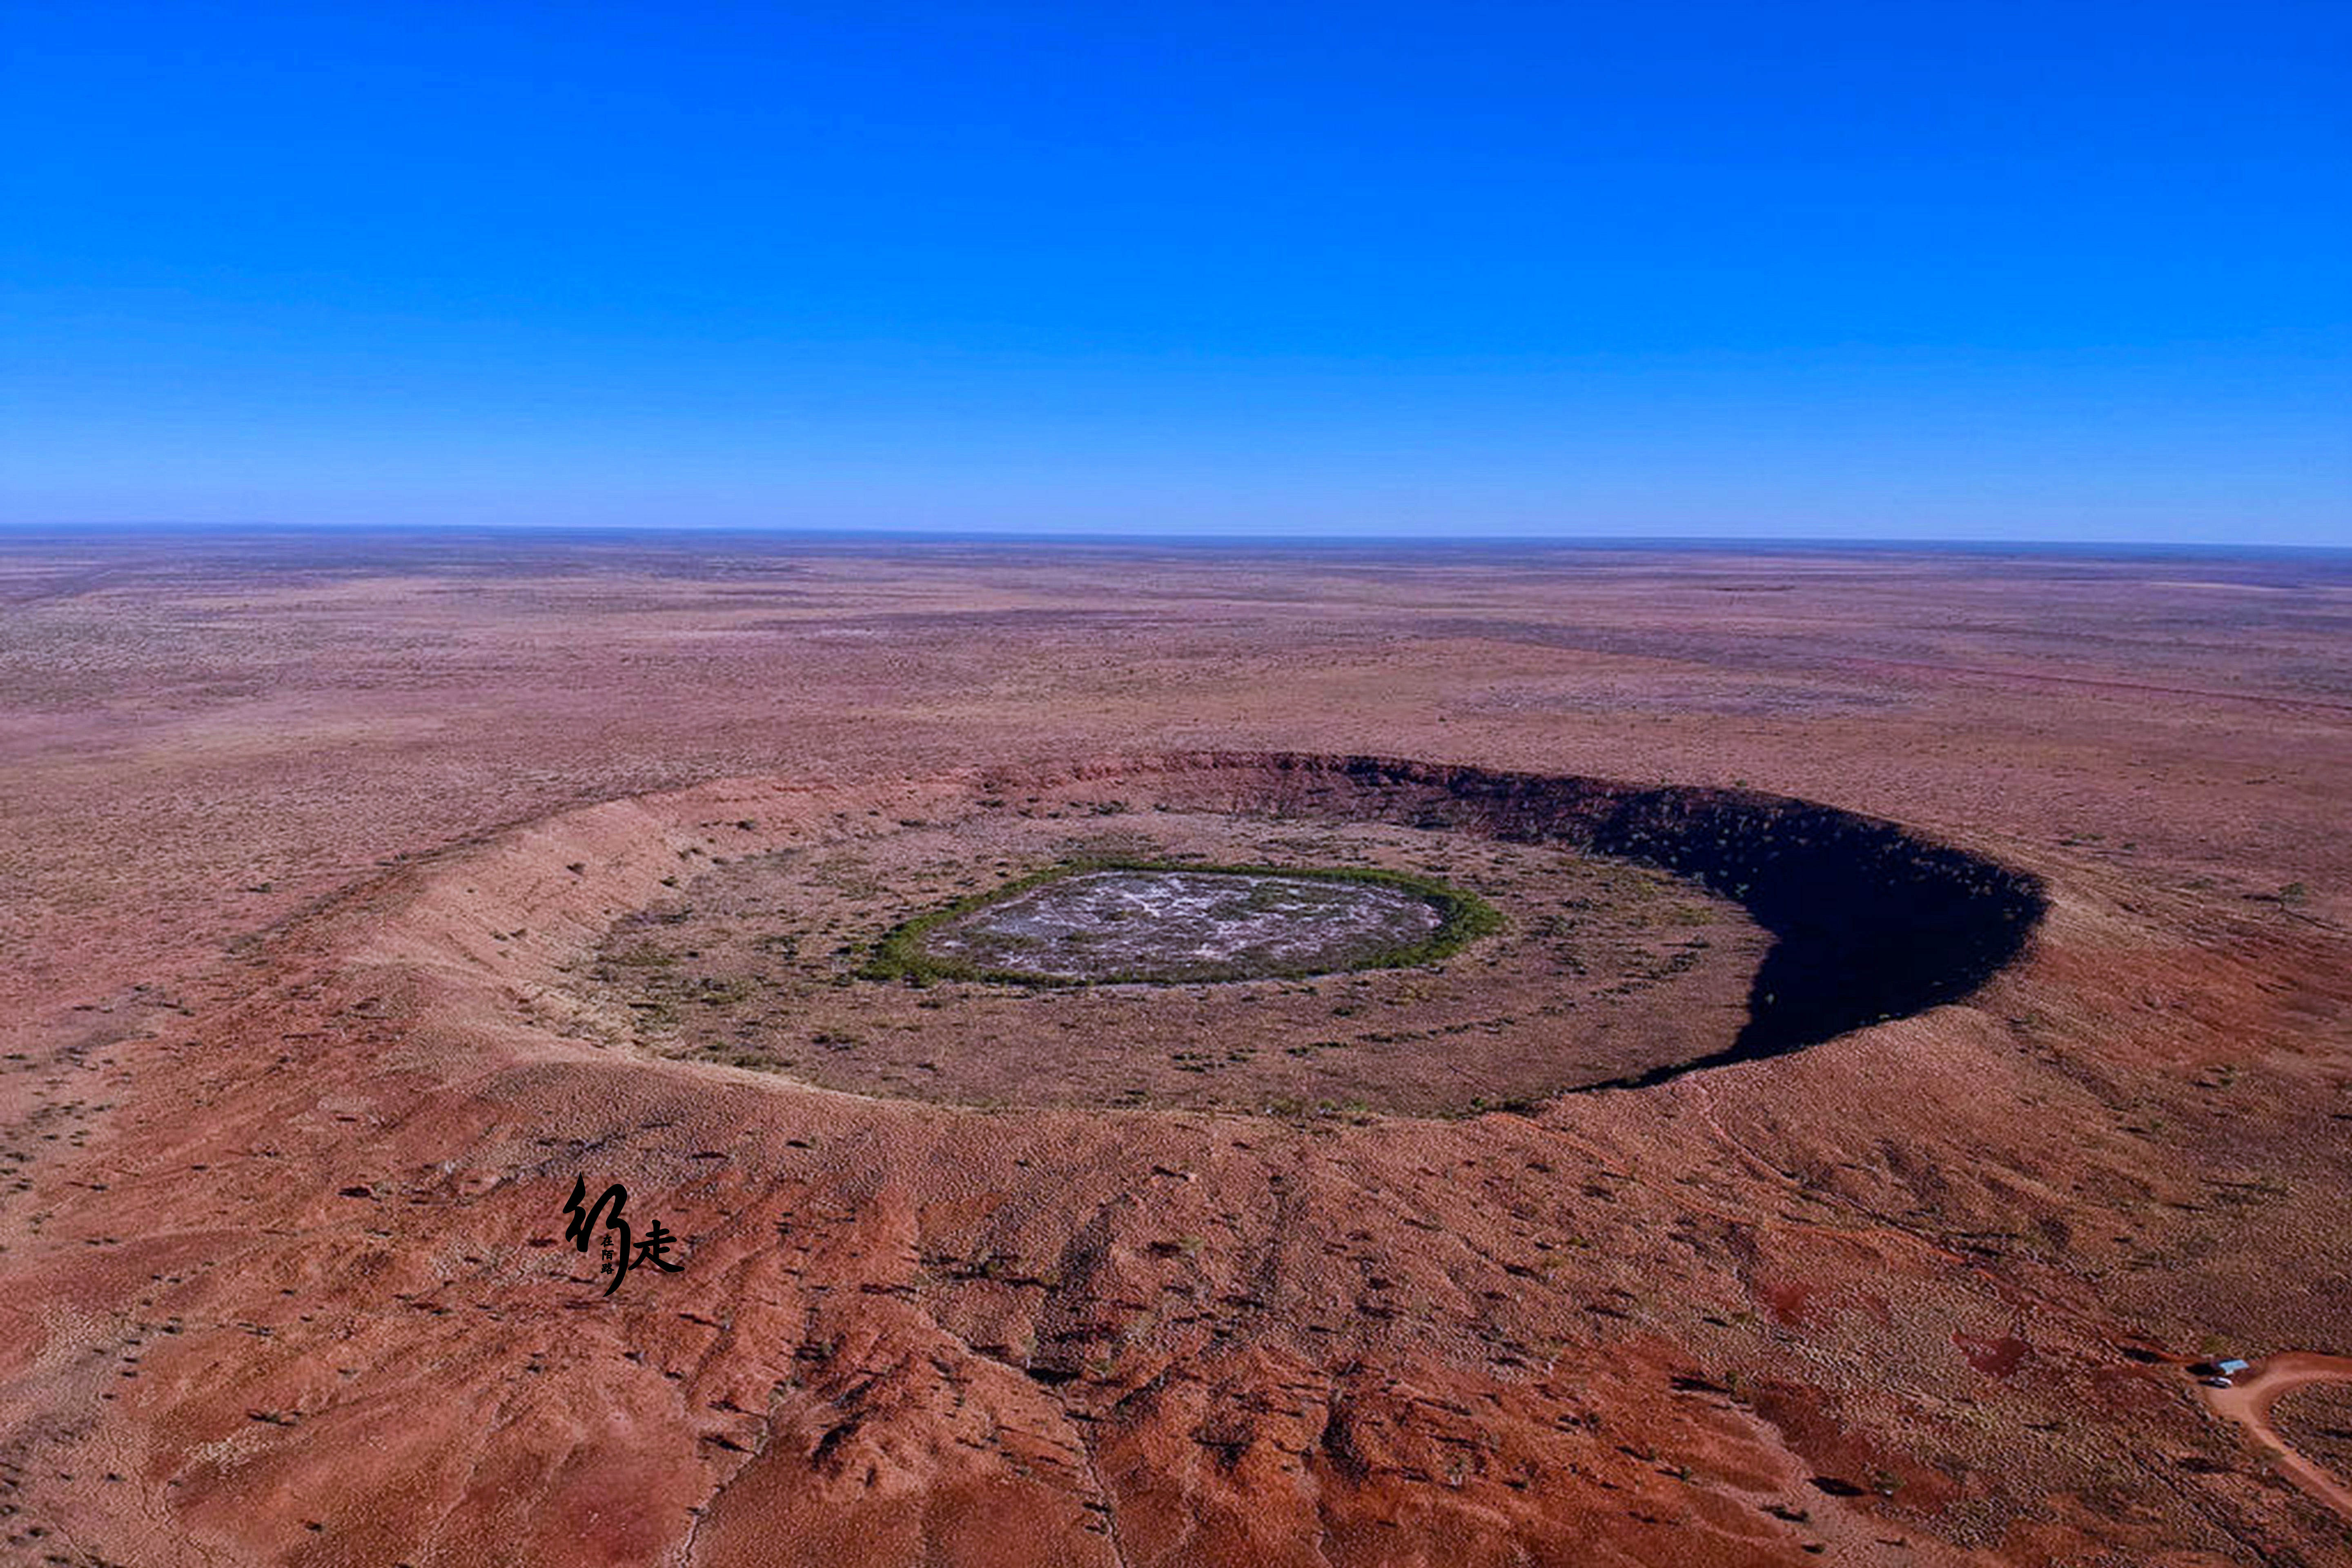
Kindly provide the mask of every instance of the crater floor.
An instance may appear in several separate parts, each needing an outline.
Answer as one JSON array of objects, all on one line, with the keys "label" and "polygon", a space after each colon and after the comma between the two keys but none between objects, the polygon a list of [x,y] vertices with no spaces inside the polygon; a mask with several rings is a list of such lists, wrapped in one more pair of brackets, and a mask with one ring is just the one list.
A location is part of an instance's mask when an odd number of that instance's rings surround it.
[{"label": "crater floor", "polygon": [[[578,978],[577,995],[604,1038],[667,1055],[770,1070],[830,1089],[972,1104],[1220,1108],[1283,1112],[1452,1114],[1539,1100],[1729,1048],[1747,1019],[1750,982],[1770,939],[1736,902],[1659,869],[1569,848],[1376,821],[1200,809],[1153,795],[1183,784],[1145,776],[973,804],[964,814],[706,867],[658,903],[622,918]],[[1490,903],[1503,929],[1433,962],[1391,968],[1343,968],[1436,933],[1441,915],[1423,896],[1368,881],[1111,871],[1047,881],[931,929],[947,953],[990,971],[1016,956],[1049,980],[1135,972],[1141,948],[1160,953],[1168,984],[1070,986],[949,978],[924,985],[867,977],[875,947],[903,922],[1076,860],[1329,868],[1433,879]],[[1285,973],[1223,982],[1238,956]],[[1136,933],[1090,943],[1068,939],[1097,931]]]}]

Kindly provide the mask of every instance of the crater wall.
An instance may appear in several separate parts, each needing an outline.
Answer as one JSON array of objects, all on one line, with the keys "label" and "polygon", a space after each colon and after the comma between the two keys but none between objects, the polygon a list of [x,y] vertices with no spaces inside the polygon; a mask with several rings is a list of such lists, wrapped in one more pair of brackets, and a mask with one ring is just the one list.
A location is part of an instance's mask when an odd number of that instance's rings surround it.
[{"label": "crater wall", "polygon": [[[1775,938],[1752,983],[1748,1023],[1729,1049],[1642,1075],[1644,1083],[1704,1067],[1781,1054],[1881,1020],[1906,1016],[1967,996],[2022,952],[2049,903],[2040,878],[1891,822],[1822,804],[1753,791],[1633,783],[1362,755],[1220,752],[1180,753],[1074,770],[1070,776],[1108,780],[1141,773],[1160,775],[1165,793],[1239,810],[1369,818],[1514,840],[1559,845],[1655,865],[1742,903]],[[998,774],[996,787],[1015,788],[1022,776]]]}]

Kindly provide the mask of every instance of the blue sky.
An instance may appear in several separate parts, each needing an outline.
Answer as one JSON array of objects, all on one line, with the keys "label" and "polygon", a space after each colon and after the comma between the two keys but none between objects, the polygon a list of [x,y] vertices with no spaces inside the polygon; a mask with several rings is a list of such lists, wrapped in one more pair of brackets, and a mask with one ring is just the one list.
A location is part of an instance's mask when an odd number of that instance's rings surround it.
[{"label": "blue sky", "polygon": [[1665,535],[2352,542],[2352,7],[2340,4],[1457,4],[864,5],[16,5],[5,21],[0,240],[0,521],[635,524],[1299,534]]}]

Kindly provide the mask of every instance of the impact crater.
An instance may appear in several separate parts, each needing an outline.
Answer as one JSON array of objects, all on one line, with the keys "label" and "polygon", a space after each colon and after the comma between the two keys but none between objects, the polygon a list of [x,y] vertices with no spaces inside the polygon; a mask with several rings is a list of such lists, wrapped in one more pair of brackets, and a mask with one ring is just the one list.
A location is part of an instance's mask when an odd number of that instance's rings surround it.
[{"label": "impact crater", "polygon": [[839,812],[830,825],[663,879],[670,894],[621,916],[560,986],[566,1030],[658,1056],[768,1072],[819,1088],[990,1108],[1046,1106],[1438,1116],[1530,1109],[1564,1092],[1642,1087],[1707,1067],[1769,1058],[1969,995],[2023,951],[2045,901],[2032,876],[1883,820],[1786,796],[1356,756],[1191,752],[1048,768],[979,771],[931,788],[917,812]]}]

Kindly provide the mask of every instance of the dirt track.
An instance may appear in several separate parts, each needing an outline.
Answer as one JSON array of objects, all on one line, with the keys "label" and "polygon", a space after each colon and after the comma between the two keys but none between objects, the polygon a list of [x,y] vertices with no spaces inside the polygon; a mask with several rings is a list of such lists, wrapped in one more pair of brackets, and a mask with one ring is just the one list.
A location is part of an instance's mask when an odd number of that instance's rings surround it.
[{"label": "dirt track", "polygon": [[2316,1384],[2352,1382],[2352,1358],[2296,1351],[2269,1356],[2227,1388],[2200,1387],[2200,1394],[2216,1413],[2238,1423],[2277,1455],[2278,1465],[2298,1483],[2348,1521],[2352,1521],[2352,1485],[2306,1458],[2283,1437],[2270,1421],[2270,1410],[2284,1394]]}]

